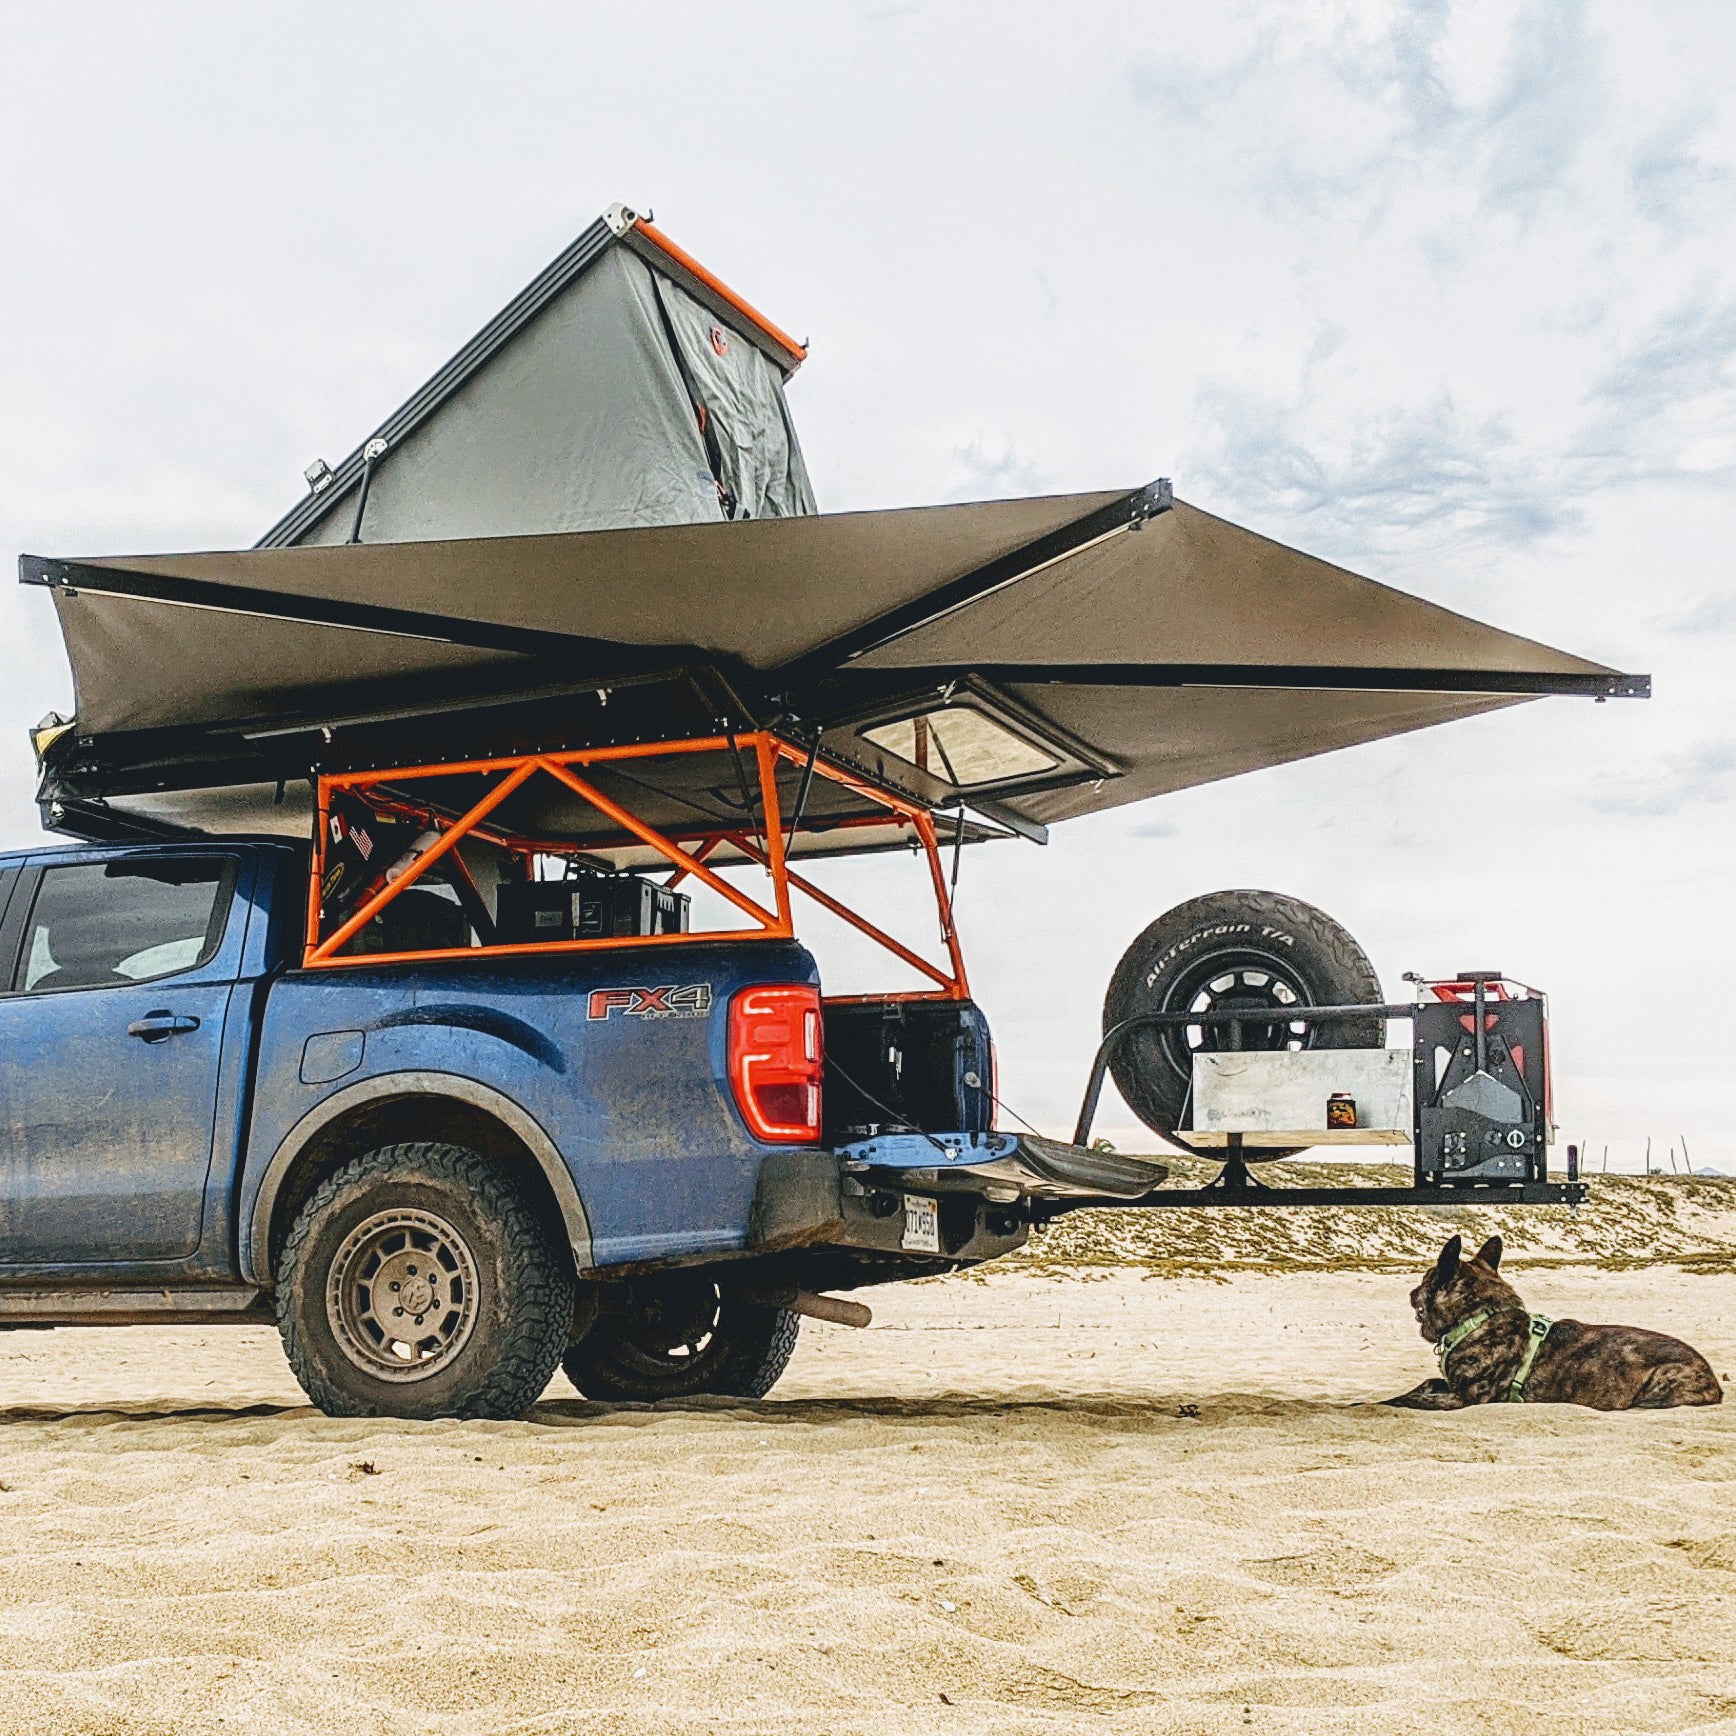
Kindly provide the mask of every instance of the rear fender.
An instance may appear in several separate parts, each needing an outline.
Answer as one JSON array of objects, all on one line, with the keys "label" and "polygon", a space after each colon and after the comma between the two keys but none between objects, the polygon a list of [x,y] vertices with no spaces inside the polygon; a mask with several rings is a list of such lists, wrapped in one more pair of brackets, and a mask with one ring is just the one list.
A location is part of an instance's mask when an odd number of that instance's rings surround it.
[{"label": "rear fender", "polygon": [[269,1285],[272,1281],[271,1227],[279,1195],[299,1156],[328,1128],[366,1107],[397,1099],[445,1100],[487,1114],[518,1139],[533,1157],[557,1204],[578,1271],[592,1266],[591,1227],[573,1178],[550,1136],[523,1107],[497,1090],[459,1075],[434,1071],[403,1071],[366,1078],[327,1096],[299,1120],[279,1144],[262,1178],[240,1250],[242,1275],[247,1282]]}]

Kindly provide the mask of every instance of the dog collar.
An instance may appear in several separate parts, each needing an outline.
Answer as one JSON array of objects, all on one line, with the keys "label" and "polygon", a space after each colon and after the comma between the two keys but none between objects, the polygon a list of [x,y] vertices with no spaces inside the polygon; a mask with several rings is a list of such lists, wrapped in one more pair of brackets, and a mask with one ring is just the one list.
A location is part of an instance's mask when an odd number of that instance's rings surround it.
[{"label": "dog collar", "polygon": [[1438,1362],[1444,1371],[1448,1357],[1455,1348],[1482,1328],[1490,1320],[1490,1312],[1483,1309],[1444,1334],[1435,1347]]}]

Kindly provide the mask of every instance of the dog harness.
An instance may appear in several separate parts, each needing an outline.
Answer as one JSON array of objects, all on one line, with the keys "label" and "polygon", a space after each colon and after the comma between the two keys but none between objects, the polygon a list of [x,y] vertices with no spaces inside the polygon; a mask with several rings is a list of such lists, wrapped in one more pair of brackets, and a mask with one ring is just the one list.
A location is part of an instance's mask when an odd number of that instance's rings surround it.
[{"label": "dog harness", "polygon": [[1507,1402],[1518,1403],[1525,1402],[1525,1388],[1538,1354],[1554,1323],[1550,1318],[1535,1314],[1528,1314],[1528,1333],[1526,1345],[1520,1366],[1510,1387]]},{"label": "dog harness", "polygon": [[[1526,1344],[1520,1365],[1509,1387],[1505,1402],[1525,1403],[1525,1389],[1541,1347],[1555,1323],[1550,1317],[1527,1313],[1528,1326]],[[1436,1354],[1443,1378],[1451,1352],[1486,1325],[1491,1317],[1489,1311],[1485,1310],[1475,1314],[1444,1335],[1436,1344]]]}]

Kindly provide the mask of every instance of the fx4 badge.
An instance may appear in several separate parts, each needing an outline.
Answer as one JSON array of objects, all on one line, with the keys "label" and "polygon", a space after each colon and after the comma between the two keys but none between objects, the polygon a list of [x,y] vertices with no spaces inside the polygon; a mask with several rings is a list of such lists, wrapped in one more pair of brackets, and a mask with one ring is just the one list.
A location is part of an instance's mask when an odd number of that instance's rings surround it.
[{"label": "fx4 badge", "polygon": [[594,1021],[607,1020],[618,1013],[630,1017],[694,1019],[705,1017],[713,1006],[713,990],[709,982],[682,986],[602,988],[591,991],[588,999],[587,1018]]}]

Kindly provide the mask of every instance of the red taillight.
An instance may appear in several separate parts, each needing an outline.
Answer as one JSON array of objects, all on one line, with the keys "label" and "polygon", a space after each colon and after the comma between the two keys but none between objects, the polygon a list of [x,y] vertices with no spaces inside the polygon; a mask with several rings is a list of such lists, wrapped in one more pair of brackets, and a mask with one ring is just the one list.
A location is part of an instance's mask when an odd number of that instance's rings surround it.
[{"label": "red taillight", "polygon": [[751,1132],[768,1143],[814,1143],[820,1138],[823,1029],[819,989],[804,985],[769,985],[739,990],[731,1002],[729,1024],[729,1075],[736,1102]]}]

